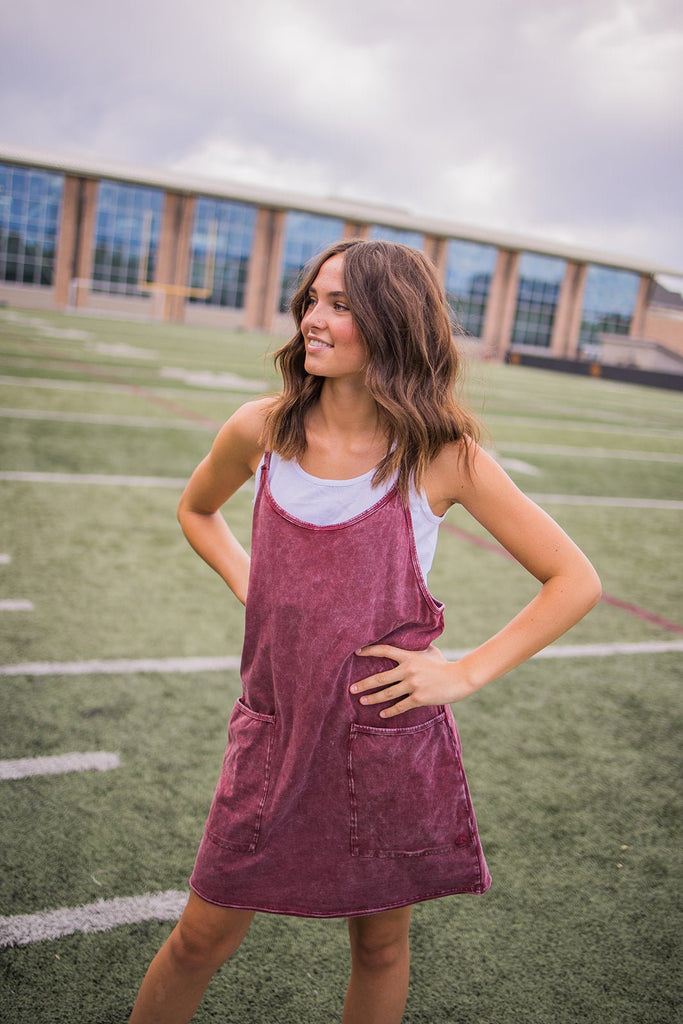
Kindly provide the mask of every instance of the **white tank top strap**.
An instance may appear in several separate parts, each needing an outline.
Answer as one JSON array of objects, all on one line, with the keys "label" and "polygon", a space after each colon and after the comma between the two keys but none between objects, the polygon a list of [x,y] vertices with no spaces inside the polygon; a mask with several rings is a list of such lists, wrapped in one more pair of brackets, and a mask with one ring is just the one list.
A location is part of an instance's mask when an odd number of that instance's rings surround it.
[{"label": "white tank top strap", "polygon": [[[294,460],[285,460],[275,452],[269,454],[270,462],[268,476],[271,493],[281,508],[294,517],[319,526],[333,525],[353,518],[375,505],[393,487],[393,480],[376,487],[372,486],[373,469],[357,477],[343,480],[329,480],[310,475]],[[425,580],[432,565],[438,536],[438,528],[442,520],[433,513],[425,495],[411,488],[409,502],[419,563]],[[259,487],[265,455],[255,475],[255,494]]]}]

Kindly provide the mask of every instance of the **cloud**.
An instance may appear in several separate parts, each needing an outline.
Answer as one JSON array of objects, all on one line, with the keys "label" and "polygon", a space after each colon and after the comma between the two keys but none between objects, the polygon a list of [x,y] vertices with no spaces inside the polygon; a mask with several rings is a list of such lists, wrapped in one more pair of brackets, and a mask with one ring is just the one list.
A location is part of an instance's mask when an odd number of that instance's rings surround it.
[{"label": "cloud", "polygon": [[0,57],[6,142],[187,171],[324,195],[335,194],[399,206],[445,218],[538,235],[558,231],[578,242],[683,267],[680,96],[683,92],[683,12],[675,0],[578,0],[558,6],[541,0],[376,0],[213,0],[149,0],[144,4],[122,0],[115,6],[81,0],[27,0],[4,11]]}]

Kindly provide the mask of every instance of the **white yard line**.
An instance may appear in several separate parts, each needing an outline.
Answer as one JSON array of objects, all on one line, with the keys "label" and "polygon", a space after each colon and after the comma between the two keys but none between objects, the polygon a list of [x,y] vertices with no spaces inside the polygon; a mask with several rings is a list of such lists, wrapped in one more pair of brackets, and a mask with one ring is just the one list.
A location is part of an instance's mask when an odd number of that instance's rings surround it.
[{"label": "white yard line", "polygon": [[7,565],[11,563],[12,559],[11,555],[4,553],[0,553],[0,565]]},{"label": "white yard line", "polygon": [[643,509],[662,510],[683,510],[683,500],[676,500],[598,496],[569,495],[555,494],[531,494],[527,496],[541,505],[548,504]]},{"label": "white yard line", "polygon": [[[96,383],[76,380],[26,377],[0,376],[0,386],[14,386],[62,391],[81,391],[101,393],[131,394],[130,386],[124,384],[106,383]],[[155,389],[155,394],[171,394],[176,398],[181,392],[177,389],[173,390],[167,389]]]},{"label": "white yard line", "polygon": [[[220,657],[203,657],[97,660],[74,662],[33,662],[10,665],[0,665],[0,676],[52,676],[178,673],[182,674],[221,671],[238,671],[240,666],[240,656],[224,656]],[[683,640],[573,645],[553,645],[538,653],[535,658],[570,658],[683,652]],[[468,649],[442,651],[447,658],[456,660],[468,653]]]},{"label": "white yard line", "polygon": [[[33,377],[6,376],[0,376],[0,386],[15,386],[63,391],[79,391],[120,394],[125,393],[130,395],[138,386],[129,384],[103,381],[99,382]],[[156,381],[153,379],[139,386],[159,396],[177,398],[190,394],[196,396],[199,392],[204,397],[209,397],[205,386],[199,387],[189,380],[182,386],[177,388],[156,386]],[[211,398],[225,394],[240,394],[255,393],[254,382],[244,378],[233,378],[240,383],[229,387],[224,385],[219,388],[214,386]],[[269,386],[264,380],[259,392],[267,393]]]},{"label": "white yard line", "polygon": [[649,461],[679,464],[683,463],[683,454],[637,450],[616,450],[605,448],[598,448],[544,444],[507,442],[496,445],[497,450],[502,453],[514,453],[538,455],[553,455],[585,458],[600,458],[633,461]]},{"label": "white yard line", "polygon": [[151,920],[176,921],[187,903],[188,893],[174,890],[164,892],[147,894],[135,897],[122,897],[98,901],[84,906],[12,916],[0,917],[0,947],[24,945],[39,941],[56,939],[79,932],[88,933],[107,931],[118,926]]},{"label": "white yard line", "polygon": [[[0,481],[43,484],[87,484],[91,485],[172,488],[184,488],[187,482],[185,478],[178,478],[92,474],[57,473],[32,471],[0,471]],[[528,496],[541,504],[550,504],[668,510],[683,510],[683,501],[659,499],[624,498],[620,497],[546,494],[531,494]]]},{"label": "white yard line", "polygon": [[0,410],[0,417],[53,422],[77,423],[121,427],[171,429],[211,431],[215,429],[207,424],[185,420],[179,420],[156,419],[152,417],[136,417],[114,416],[92,413],[77,413],[23,409],[18,409],[3,407]]},{"label": "white yard line", "polygon": [[164,477],[61,473],[22,471],[1,471],[0,476],[0,481],[43,484],[84,484],[108,486],[120,486],[184,489],[188,478],[172,478]]},{"label": "white yard line", "polygon": [[8,760],[0,760],[0,781],[15,780],[31,777],[87,771],[107,771],[120,767],[120,759],[118,754],[100,751],[79,753]]},{"label": "white yard line", "polygon": [[23,599],[5,599],[0,601],[0,612],[20,612],[25,611],[29,612],[35,610],[34,605],[31,601]]},{"label": "white yard line", "polygon": [[193,657],[133,659],[95,660],[73,662],[36,662],[13,665],[0,665],[0,675],[10,676],[21,675],[41,676],[58,675],[110,675],[148,673],[195,673],[238,670],[240,666],[240,658],[236,656],[224,656],[220,657]]},{"label": "white yard line", "polygon": [[528,475],[535,476],[541,475],[541,471],[537,467],[532,465],[525,461],[516,458],[512,458],[496,454],[495,456],[500,465],[510,472],[517,472]]},{"label": "white yard line", "polygon": [[[577,645],[552,645],[544,649],[533,656],[533,660],[540,659],[557,659],[657,654],[677,652],[683,652],[683,640],[674,640],[670,641],[655,641],[600,643]],[[450,660],[456,660],[469,652],[465,650],[443,650],[443,655]]]},{"label": "white yard line", "polygon": [[512,425],[532,428],[538,432],[546,428],[559,430],[565,434],[569,432],[616,434],[622,437],[630,436],[643,437],[683,438],[683,431],[677,429],[662,427],[651,427],[633,428],[626,425],[590,422],[573,422],[566,420],[536,418],[513,415],[508,416],[500,413],[483,413],[482,418],[488,424],[498,423],[505,426]]}]

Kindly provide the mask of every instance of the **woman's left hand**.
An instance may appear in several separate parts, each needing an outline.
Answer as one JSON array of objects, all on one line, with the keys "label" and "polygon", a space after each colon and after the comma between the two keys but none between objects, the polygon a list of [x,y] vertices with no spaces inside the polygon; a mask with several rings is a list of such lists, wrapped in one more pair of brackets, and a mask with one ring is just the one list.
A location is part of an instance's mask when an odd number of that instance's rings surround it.
[{"label": "woman's left hand", "polygon": [[349,688],[353,695],[363,694],[370,689],[378,691],[360,697],[361,703],[366,706],[403,698],[391,707],[380,712],[382,718],[394,717],[419,706],[438,705],[459,701],[474,691],[465,679],[459,678],[457,664],[448,661],[438,649],[432,646],[423,651],[408,651],[388,645],[379,644],[365,647],[356,651],[357,655],[385,658],[396,662],[396,666],[356,682]]}]

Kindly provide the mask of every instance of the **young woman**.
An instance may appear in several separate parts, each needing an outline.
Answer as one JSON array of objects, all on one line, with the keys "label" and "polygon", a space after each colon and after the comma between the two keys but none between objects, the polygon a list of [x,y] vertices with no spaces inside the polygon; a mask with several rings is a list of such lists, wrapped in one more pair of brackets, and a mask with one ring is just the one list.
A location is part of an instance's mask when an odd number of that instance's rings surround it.
[{"label": "young woman", "polygon": [[[408,992],[409,924],[412,904],[448,894],[485,892],[490,882],[461,761],[458,735],[450,707],[504,674],[564,633],[598,601],[601,586],[592,565],[553,520],[527,498],[476,442],[476,426],[453,397],[459,362],[443,292],[430,263],[420,252],[394,243],[348,240],[320,255],[291,303],[298,331],[276,356],[285,384],[279,396],[245,404],[224,426],[182,495],[178,516],[189,542],[246,606],[241,696],[230,717],[226,757],[194,869],[188,907],[146,974],[130,1024],[179,1024],[190,1020],[213,973],[240,945],[257,910],[311,917],[348,917],[352,965],[343,1024],[399,1024]],[[496,635],[452,664],[432,645],[443,630],[443,608],[426,587],[440,520],[454,503],[462,504],[541,584],[536,596]],[[218,510],[254,474],[258,478],[250,560]]]}]

